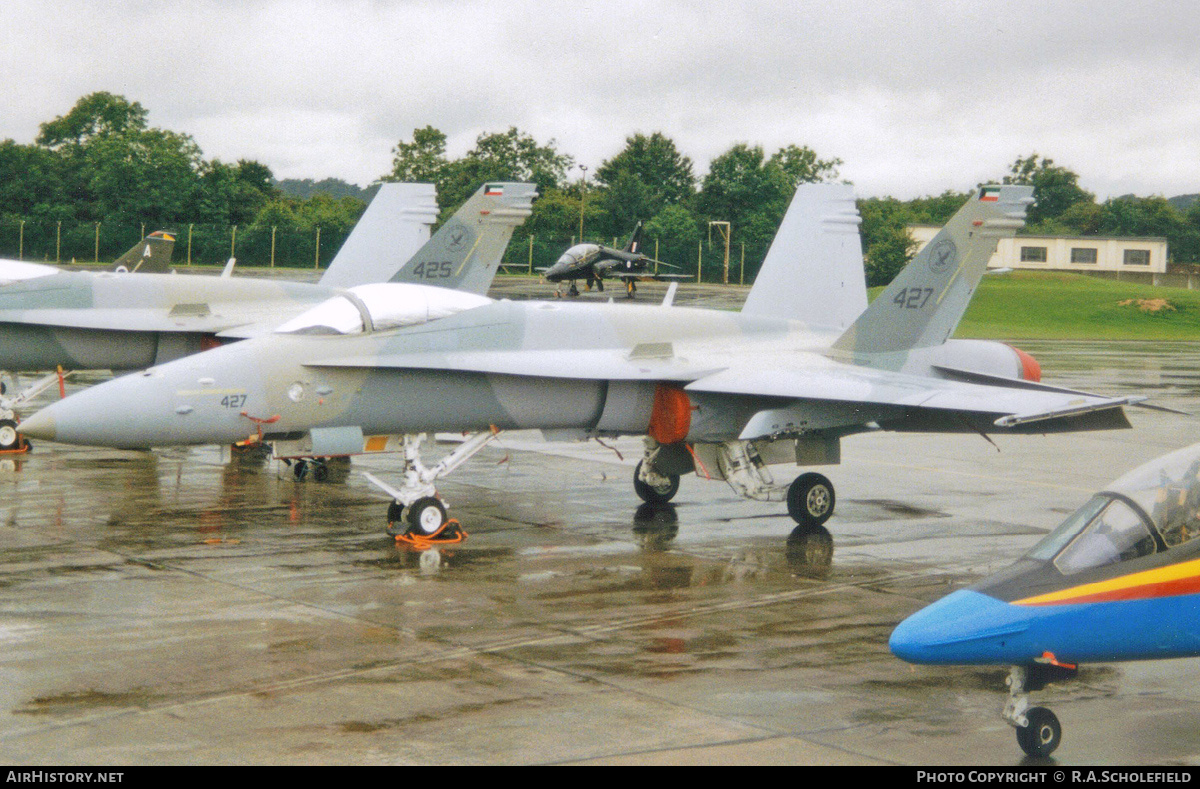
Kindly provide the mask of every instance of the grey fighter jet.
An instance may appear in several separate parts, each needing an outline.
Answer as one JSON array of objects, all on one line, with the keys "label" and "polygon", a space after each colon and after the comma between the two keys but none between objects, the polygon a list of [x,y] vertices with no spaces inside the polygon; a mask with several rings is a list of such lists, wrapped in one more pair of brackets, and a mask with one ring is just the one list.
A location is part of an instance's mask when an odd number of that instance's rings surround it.
[{"label": "grey fighter jet", "polygon": [[[69,272],[26,264],[7,277],[0,268],[0,369],[17,370],[90,369],[137,370],[268,331],[341,292],[341,288],[373,282],[417,282],[483,294],[488,289],[513,231],[530,214],[535,188],[532,184],[508,183],[484,185],[429,239],[428,226],[436,217],[437,208],[432,185],[385,183],[318,284],[227,277]],[[13,411],[30,396],[30,389],[0,399],[0,417],[15,422]]]},{"label": "grey fighter jet", "polygon": [[[786,501],[788,511],[802,526],[821,525],[834,509],[834,488],[825,476],[807,471],[786,487],[775,483],[767,465],[785,462],[806,466],[839,463],[841,437],[867,431],[1038,433],[1130,427],[1121,406],[1142,400],[1136,396],[1111,398],[1044,385],[1033,359],[998,341],[949,340],[999,240],[1022,226],[1032,189],[1022,186],[983,186],[866,310],[856,212],[848,186],[801,186],[789,210],[790,239],[807,239],[802,248],[774,245],[741,313],[677,307],[549,302],[486,302],[449,293],[423,310],[396,309],[400,291],[418,286],[387,284],[356,289],[357,298],[338,297],[264,336],[104,383],[49,406],[25,423],[29,434],[57,441],[123,447],[234,442],[261,428],[264,441],[303,441],[327,455],[361,452],[377,434],[404,434],[404,483],[398,487],[370,478],[395,500],[388,512],[389,531],[438,534],[448,518],[433,483],[502,430],[538,428],[555,438],[644,434],[647,449],[634,474],[634,490],[645,501],[664,503],[674,496],[684,473],[726,481],[743,497]],[[420,462],[421,434],[434,431],[478,431],[434,468]]]},{"label": "grey fighter jet", "polygon": [[[640,279],[689,279],[689,275],[677,274],[656,274],[648,270],[648,264],[660,262],[640,253],[642,224],[638,222],[623,250],[592,243],[582,243],[574,245],[564,252],[552,267],[544,270],[543,276],[549,282],[560,285],[565,281],[570,283],[568,294],[576,297],[579,293],[576,282],[582,278],[589,290],[593,284],[602,292],[604,278],[617,278],[624,282],[628,296],[632,298],[636,290],[636,282]],[[561,295],[560,289],[556,289],[556,296]]]}]

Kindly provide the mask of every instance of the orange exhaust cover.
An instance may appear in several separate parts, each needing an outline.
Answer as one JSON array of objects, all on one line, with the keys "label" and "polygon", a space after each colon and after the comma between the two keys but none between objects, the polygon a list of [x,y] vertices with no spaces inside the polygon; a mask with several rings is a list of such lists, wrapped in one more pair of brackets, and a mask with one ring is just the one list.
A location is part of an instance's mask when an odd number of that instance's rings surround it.
[{"label": "orange exhaust cover", "polygon": [[1041,367],[1034,357],[1027,353],[1011,345],[1009,347],[1016,353],[1021,363],[1021,378],[1028,381],[1037,382],[1041,382]]},{"label": "orange exhaust cover", "polygon": [[692,408],[688,396],[681,388],[660,384],[656,388],[653,407],[648,430],[649,435],[661,444],[673,444],[684,440],[690,429],[690,420]]}]

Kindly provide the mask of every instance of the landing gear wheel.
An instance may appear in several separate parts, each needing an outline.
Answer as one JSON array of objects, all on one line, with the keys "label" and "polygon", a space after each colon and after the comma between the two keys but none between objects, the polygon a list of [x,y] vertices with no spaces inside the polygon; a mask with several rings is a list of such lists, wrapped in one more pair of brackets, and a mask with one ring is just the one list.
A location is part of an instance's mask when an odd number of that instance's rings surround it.
[{"label": "landing gear wheel", "polygon": [[309,472],[308,463],[302,459],[295,462],[292,468],[292,473],[296,481],[303,481]]},{"label": "landing gear wheel", "polygon": [[395,537],[407,533],[408,527],[404,519],[404,507],[394,500],[388,507],[387,516],[387,524],[386,531],[389,536]]},{"label": "landing gear wheel", "polygon": [[664,504],[670,501],[676,494],[679,488],[680,480],[679,475],[665,475],[668,481],[665,485],[655,486],[648,484],[640,479],[640,472],[643,461],[639,461],[635,469],[634,480],[634,489],[638,496],[645,502],[651,504]]},{"label": "landing gear wheel", "polygon": [[406,519],[412,531],[426,536],[436,534],[446,523],[448,519],[444,505],[435,497],[424,497],[413,503],[407,510]]},{"label": "landing gear wheel", "polygon": [[17,449],[20,445],[20,437],[17,431],[17,424],[14,420],[8,419],[0,420],[0,451],[8,451]]},{"label": "landing gear wheel", "polygon": [[1018,743],[1024,752],[1030,757],[1043,757],[1048,756],[1057,748],[1061,741],[1061,726],[1056,716],[1048,709],[1041,706],[1028,709],[1025,714],[1028,720],[1028,726],[1016,728],[1016,735]]},{"label": "landing gear wheel", "polygon": [[789,515],[801,526],[812,528],[823,525],[833,513],[835,502],[834,486],[824,475],[810,472],[800,475],[789,487],[787,493],[787,507]]},{"label": "landing gear wheel", "polygon": [[575,283],[572,282],[568,290],[568,296],[575,297],[579,296],[579,291]]},{"label": "landing gear wheel", "polygon": [[314,461],[312,465],[312,471],[313,479],[317,482],[324,482],[328,480],[330,473],[328,466],[323,462],[318,462]]}]

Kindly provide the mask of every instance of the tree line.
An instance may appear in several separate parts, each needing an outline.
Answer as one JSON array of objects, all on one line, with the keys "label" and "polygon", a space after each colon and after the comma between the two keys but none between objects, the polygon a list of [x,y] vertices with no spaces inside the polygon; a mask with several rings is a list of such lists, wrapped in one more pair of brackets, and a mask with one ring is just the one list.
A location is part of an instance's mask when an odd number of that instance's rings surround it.
[{"label": "tree line", "polygon": [[[104,234],[105,255],[116,256],[141,229],[203,229],[205,258],[221,259],[234,249],[250,263],[264,263],[268,241],[273,256],[279,231],[289,248],[282,262],[300,265],[327,262],[363,211],[370,193],[336,179],[277,181],[267,165],[243,158],[234,163],[205,158],[191,135],[150,127],[142,104],[99,91],[80,98],[68,113],[41,124],[34,144],[0,141],[0,253],[17,252],[11,229],[20,223],[23,249],[47,249],[50,226],[70,248],[99,254],[101,226],[125,229]],[[730,223],[735,268],[744,263],[746,281],[751,281],[798,184],[839,180],[842,159],[821,157],[808,146],[791,144],[769,154],[759,145],[738,142],[710,161],[707,173],[698,177],[693,162],[662,132],[629,135],[623,148],[589,173],[551,139],[543,143],[517,128],[479,134],[472,149],[456,159],[447,155],[445,133],[427,125],[394,146],[392,169],[378,180],[434,182],[444,217],[487,180],[534,181],[541,194],[530,219],[515,233],[509,256],[522,265],[547,265],[577,237],[619,243],[643,220],[650,253],[691,272],[703,261],[709,279],[719,265],[723,236],[714,237],[710,223]],[[1025,233],[1167,237],[1175,263],[1200,263],[1200,203],[1181,209],[1163,197],[1120,197],[1100,202],[1078,185],[1078,174],[1036,154],[1018,158],[997,180],[1034,185],[1036,200]],[[859,199],[868,282],[873,285],[888,282],[913,254],[913,243],[905,228],[910,223],[944,223],[969,195],[950,190],[938,196],[904,200],[887,197]]]}]

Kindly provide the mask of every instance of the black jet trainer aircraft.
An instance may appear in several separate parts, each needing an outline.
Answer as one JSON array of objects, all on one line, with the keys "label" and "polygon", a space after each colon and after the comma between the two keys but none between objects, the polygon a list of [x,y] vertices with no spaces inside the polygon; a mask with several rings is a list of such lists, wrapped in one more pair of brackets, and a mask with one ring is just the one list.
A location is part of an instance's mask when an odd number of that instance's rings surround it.
[{"label": "black jet trainer aircraft", "polygon": [[[603,278],[618,278],[624,281],[628,297],[632,299],[636,289],[636,281],[640,279],[687,279],[689,275],[677,274],[659,274],[648,270],[648,264],[661,262],[640,253],[643,223],[639,221],[623,250],[592,243],[580,243],[569,248],[552,267],[544,270],[544,277],[548,282],[560,284],[565,281],[570,281],[568,295],[576,296],[580,293],[575,282],[581,278],[589,291],[594,283],[599,291],[603,291]],[[556,289],[556,297],[561,295],[560,289]]]}]

